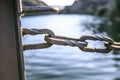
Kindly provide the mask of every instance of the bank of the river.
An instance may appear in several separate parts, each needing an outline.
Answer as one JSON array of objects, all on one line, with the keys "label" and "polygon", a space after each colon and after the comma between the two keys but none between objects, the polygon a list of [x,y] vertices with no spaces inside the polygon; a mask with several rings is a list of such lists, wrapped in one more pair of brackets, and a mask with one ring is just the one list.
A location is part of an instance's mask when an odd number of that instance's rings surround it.
[{"label": "bank of the river", "polygon": [[95,14],[97,11],[104,10],[104,11],[108,9],[109,7],[110,9],[110,5],[112,1],[113,0],[77,0],[70,6],[66,6],[65,9],[62,10],[61,13],[72,13],[85,14]]}]

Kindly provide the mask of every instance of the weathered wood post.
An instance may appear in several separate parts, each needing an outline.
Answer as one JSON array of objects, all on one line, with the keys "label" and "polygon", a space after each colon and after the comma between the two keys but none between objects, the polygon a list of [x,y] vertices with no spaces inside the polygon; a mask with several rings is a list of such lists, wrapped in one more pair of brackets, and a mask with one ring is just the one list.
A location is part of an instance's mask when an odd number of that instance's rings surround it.
[{"label": "weathered wood post", "polygon": [[19,5],[20,1],[18,0],[0,0],[0,80],[24,80],[24,68],[23,57],[22,48],[21,39],[20,22],[19,17],[17,13],[20,9],[20,3]]}]

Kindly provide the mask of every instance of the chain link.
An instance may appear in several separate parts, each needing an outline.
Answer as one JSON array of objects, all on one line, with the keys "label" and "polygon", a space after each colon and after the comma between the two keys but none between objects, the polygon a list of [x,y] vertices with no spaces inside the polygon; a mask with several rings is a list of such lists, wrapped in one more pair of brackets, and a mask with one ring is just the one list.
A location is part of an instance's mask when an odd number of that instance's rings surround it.
[{"label": "chain link", "polygon": [[85,35],[81,37],[80,38],[81,41],[92,40],[96,40],[94,41],[98,40],[101,41],[105,41],[104,46],[107,48],[103,49],[97,48],[86,47],[88,46],[84,47],[80,47],[81,50],[89,52],[93,52],[106,53],[110,52],[112,50],[111,46],[108,46],[113,44],[113,40],[110,38],[102,36],[93,35],[87,36],[89,35]]},{"label": "chain link", "polygon": [[49,42],[48,43],[60,45],[66,45],[64,46],[68,45],[71,46],[75,47],[73,46],[83,47],[87,46],[88,43],[86,42],[81,41],[78,39],[71,38],[59,36],[55,36],[51,37],[49,36],[45,36],[45,41]]},{"label": "chain link", "polygon": [[[46,42],[47,43],[35,44],[27,44],[23,45],[23,49],[25,50],[32,49],[39,49],[51,47],[53,44],[60,45],[69,46],[73,46],[73,47],[77,46],[80,50],[90,52],[106,53],[110,52],[111,50],[115,50],[120,51],[120,42],[114,42],[111,38],[103,36],[93,35],[84,35],[79,38],[80,39],[66,37],[60,36],[56,36],[51,30],[47,29],[24,29],[26,28],[22,29],[22,32],[23,36],[28,34],[32,35],[43,34],[47,34],[44,38],[44,39]],[[96,48],[88,47],[88,43],[87,40],[91,40],[96,41],[96,40],[99,41],[103,41],[104,43],[105,48],[104,49],[98,48]]]},{"label": "chain link", "polygon": [[120,42],[114,42],[112,46],[111,44],[111,48],[114,50],[119,51],[120,49]]},{"label": "chain link", "polygon": [[[41,34],[48,34],[48,36],[52,36],[51,37],[56,35],[50,30],[46,29],[24,29],[26,28],[22,29],[22,34],[23,36],[28,34],[32,35]],[[23,45],[23,50],[34,49],[39,49],[51,47],[53,44],[50,44],[46,42],[47,43],[34,44],[27,44]]]}]

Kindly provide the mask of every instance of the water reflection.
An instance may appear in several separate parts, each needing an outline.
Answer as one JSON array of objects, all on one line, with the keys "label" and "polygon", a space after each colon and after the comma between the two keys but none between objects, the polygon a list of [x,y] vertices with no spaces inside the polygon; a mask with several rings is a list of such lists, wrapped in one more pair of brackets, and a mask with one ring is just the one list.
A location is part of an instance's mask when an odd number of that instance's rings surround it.
[{"label": "water reflection", "polygon": [[[80,50],[76,47],[62,46],[60,46],[55,45],[51,47],[46,49],[34,50],[30,50],[24,51],[25,59],[25,67],[27,75],[27,80],[72,80],[115,80],[113,79],[118,80],[120,73],[120,66],[119,60],[120,56],[118,54],[117,56],[112,54],[112,52],[111,52],[108,54],[92,53],[84,52]],[[41,29],[45,28],[50,29],[57,35],[66,36],[75,38],[79,38],[81,36],[85,34],[89,35],[92,34],[104,35],[107,36],[107,33],[105,32],[98,33],[97,30],[95,33],[92,31],[96,29],[96,26],[92,27],[87,27],[84,25],[82,24],[87,23],[94,23],[96,24],[101,23],[101,19],[95,20],[96,17],[87,15],[41,15],[43,16],[38,16],[26,17],[22,18],[22,26],[26,28],[34,28]],[[36,43],[43,42],[43,40],[44,34],[43,36],[39,35],[33,37],[33,36],[28,35],[28,36],[23,37],[23,43]],[[96,47],[96,45],[99,47],[103,47],[103,46],[97,43],[95,43],[91,42],[90,46]]]}]

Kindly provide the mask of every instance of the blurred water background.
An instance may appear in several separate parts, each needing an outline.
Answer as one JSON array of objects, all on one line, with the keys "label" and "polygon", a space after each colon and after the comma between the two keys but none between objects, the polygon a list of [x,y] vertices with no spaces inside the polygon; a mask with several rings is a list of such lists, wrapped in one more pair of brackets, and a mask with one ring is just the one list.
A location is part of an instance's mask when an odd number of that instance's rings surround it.
[{"label": "blurred water background", "polygon": [[[96,53],[88,52],[84,52],[80,50],[76,47],[63,46],[53,45],[52,47],[44,49],[32,50],[28,50],[24,51],[24,57],[26,74],[27,80],[120,80],[120,55],[114,55],[112,50],[110,53],[106,54]],[[83,35],[94,35],[92,34],[108,36],[107,32],[105,31],[99,31],[100,25],[104,18],[94,17],[96,16],[85,15],[71,14],[67,15],[63,14],[54,14],[52,15],[44,15],[30,16],[22,17],[22,27],[25,28],[31,28],[44,29],[44,28],[52,30],[56,35],[65,36],[69,37],[78,38]],[[29,35],[27,35],[23,37],[23,44],[33,43],[37,43],[44,42],[43,37],[44,39],[44,35],[37,35],[33,36]],[[90,42],[90,44],[88,45],[95,47],[104,47],[102,43],[100,42]]]}]

